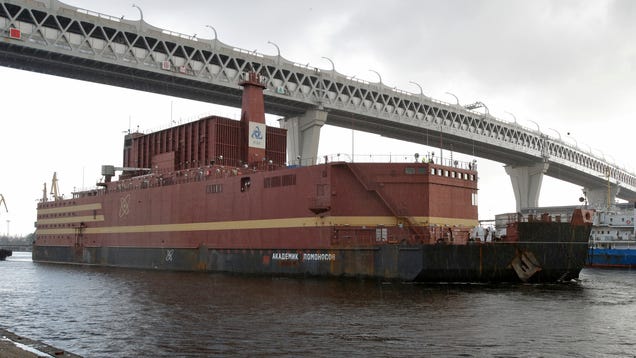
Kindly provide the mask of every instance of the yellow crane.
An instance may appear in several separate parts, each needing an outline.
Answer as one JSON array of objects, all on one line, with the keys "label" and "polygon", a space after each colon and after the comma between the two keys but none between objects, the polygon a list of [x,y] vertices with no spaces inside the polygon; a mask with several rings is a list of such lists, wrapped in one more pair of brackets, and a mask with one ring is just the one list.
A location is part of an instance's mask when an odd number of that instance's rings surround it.
[{"label": "yellow crane", "polygon": [[54,201],[61,200],[62,198],[59,194],[58,181],[57,177],[56,172],[54,172],[51,185],[51,190],[50,194],[51,194]]},{"label": "yellow crane", "polygon": [[[58,181],[57,177],[56,172],[54,172],[51,184],[51,189],[50,194],[52,198],[53,201],[61,200],[62,198],[59,194]],[[48,199],[47,187],[46,182],[42,185],[44,186],[43,191],[42,202],[46,202],[50,199]]]},{"label": "yellow crane", "polygon": [[4,196],[1,193],[0,196],[0,208],[3,203],[4,206],[7,213],[8,211],[8,210]]}]

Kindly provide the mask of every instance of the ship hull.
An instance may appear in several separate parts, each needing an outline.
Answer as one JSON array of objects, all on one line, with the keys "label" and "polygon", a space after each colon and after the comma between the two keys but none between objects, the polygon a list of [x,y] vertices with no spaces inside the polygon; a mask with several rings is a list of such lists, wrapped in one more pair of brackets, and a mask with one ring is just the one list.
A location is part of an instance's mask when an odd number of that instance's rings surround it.
[{"label": "ship hull", "polygon": [[606,268],[636,268],[636,249],[617,249],[595,248],[590,248],[587,266],[591,267]]},{"label": "ship hull", "polygon": [[479,283],[512,282],[561,282],[576,279],[585,263],[587,255],[587,244],[583,230],[578,230],[575,236],[580,239],[548,240],[541,242],[514,242],[470,243],[463,245],[438,244],[430,245],[408,245],[388,244],[369,247],[321,249],[213,249],[202,246],[197,248],[99,247],[35,246],[33,253],[33,261],[59,263],[162,270],[220,272],[277,276],[328,277],[348,277],[403,281],[428,282],[472,282]]},{"label": "ship hull", "polygon": [[0,261],[2,261],[6,259],[6,257],[12,256],[12,250],[4,249],[0,249]]}]

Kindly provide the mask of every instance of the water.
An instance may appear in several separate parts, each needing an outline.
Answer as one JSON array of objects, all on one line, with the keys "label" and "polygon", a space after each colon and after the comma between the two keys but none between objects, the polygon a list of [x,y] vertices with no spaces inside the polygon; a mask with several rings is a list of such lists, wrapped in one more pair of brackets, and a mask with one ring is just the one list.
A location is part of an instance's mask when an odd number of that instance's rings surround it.
[{"label": "water", "polygon": [[539,357],[636,357],[636,271],[584,269],[579,283],[564,285],[448,285],[392,284],[353,280],[301,279],[237,276],[221,274],[184,273],[37,264],[30,261],[30,253],[17,252],[5,262],[0,262],[0,327],[87,357],[131,357],[284,356],[346,356]]}]

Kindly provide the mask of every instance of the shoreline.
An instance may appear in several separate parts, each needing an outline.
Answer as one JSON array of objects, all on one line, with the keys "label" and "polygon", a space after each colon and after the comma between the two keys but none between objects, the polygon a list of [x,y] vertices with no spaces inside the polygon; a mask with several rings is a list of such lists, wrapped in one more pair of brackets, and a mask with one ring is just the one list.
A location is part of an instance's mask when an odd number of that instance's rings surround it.
[{"label": "shoreline", "polygon": [[42,342],[20,336],[4,329],[0,328],[0,356],[7,358],[46,357],[57,357],[80,358],[82,357],[80,356],[52,346]]}]

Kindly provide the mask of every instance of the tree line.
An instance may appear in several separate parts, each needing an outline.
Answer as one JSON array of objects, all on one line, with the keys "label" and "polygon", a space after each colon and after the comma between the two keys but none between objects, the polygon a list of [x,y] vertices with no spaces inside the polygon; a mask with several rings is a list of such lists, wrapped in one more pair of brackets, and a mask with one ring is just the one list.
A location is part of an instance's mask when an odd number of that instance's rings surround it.
[{"label": "tree line", "polygon": [[0,246],[31,246],[34,241],[35,235],[36,234],[32,233],[25,236],[8,236],[4,235],[0,236]]}]

